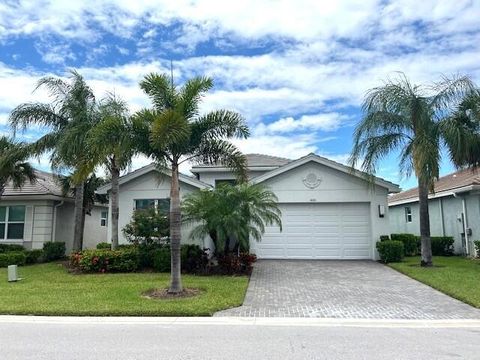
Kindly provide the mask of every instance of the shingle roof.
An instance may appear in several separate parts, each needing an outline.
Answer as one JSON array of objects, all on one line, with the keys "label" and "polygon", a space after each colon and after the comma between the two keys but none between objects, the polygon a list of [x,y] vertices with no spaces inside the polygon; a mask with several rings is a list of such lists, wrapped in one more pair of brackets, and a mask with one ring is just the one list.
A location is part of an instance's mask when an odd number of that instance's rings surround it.
[{"label": "shingle roof", "polygon": [[[245,154],[247,161],[249,167],[278,167],[286,164],[292,161],[291,159],[263,154],[252,153],[250,154]],[[215,165],[205,164],[194,165],[193,169],[197,168],[214,167],[222,167],[222,164]]]},{"label": "shingle roof", "polygon": [[3,193],[2,197],[11,196],[17,196],[40,195],[50,195],[59,196],[63,197],[62,188],[58,183],[56,179],[56,175],[46,172],[39,170],[35,170],[37,181],[33,183],[27,181],[22,188],[14,188],[11,182],[7,184]]},{"label": "shingle roof", "polygon": [[[457,189],[467,186],[474,185],[480,185],[480,173],[478,170],[466,169],[438,178],[434,185],[435,193]],[[413,188],[388,197],[388,202],[391,203],[399,201],[408,200],[416,200],[418,197],[418,188]]]}]

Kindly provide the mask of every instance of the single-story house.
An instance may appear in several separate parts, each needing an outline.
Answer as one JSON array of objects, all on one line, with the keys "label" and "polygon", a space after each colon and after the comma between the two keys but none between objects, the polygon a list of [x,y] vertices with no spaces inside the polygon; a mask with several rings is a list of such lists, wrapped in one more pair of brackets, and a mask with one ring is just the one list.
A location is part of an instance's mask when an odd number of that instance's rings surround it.
[{"label": "single-story house", "polygon": [[[0,201],[0,243],[9,244],[19,244],[28,249],[42,249],[44,242],[66,242],[67,253],[72,250],[74,226],[74,200],[72,196],[64,196],[61,187],[53,174],[35,169],[37,181],[31,184],[27,182],[22,188],[15,189],[11,183],[7,185]],[[96,204],[92,210],[90,216],[85,217],[84,248],[95,247],[97,243],[107,241],[107,223],[108,205]]]},{"label": "single-story house", "polygon": [[[377,259],[375,244],[379,236],[390,232],[388,217],[387,197],[389,193],[401,191],[396,184],[376,177],[372,182],[367,181],[363,173],[356,171],[351,171],[349,167],[313,154],[294,160],[258,154],[247,154],[249,180],[253,183],[264,184],[277,195],[282,214],[283,232],[276,226],[267,227],[266,232],[260,242],[252,242],[251,249],[259,258],[270,259]],[[149,165],[120,178],[120,209],[119,224],[120,230],[129,222],[135,209],[158,205],[168,206],[170,185],[168,173],[160,173],[153,165]],[[180,175],[180,190],[182,196],[198,189],[212,188],[221,183],[227,182],[235,183],[235,175],[227,168],[221,165],[195,165],[191,170],[195,177]],[[97,189],[99,193],[106,194],[111,189],[110,184]],[[182,241],[189,242],[189,229],[183,229]],[[120,243],[127,241],[121,234]]]},{"label": "single-story house", "polygon": [[[431,236],[451,236],[455,238],[454,249],[457,254],[474,255],[474,248],[473,241],[480,239],[480,172],[466,169],[439,178],[434,184],[434,193],[429,194],[429,212]],[[388,200],[391,230],[392,233],[411,233],[419,235],[419,215],[418,188],[414,188],[390,196]]]}]

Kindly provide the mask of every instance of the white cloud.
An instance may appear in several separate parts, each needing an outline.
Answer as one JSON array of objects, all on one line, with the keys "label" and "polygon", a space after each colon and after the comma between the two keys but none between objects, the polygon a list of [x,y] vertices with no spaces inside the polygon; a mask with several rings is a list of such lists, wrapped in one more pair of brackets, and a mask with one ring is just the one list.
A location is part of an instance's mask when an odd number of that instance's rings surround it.
[{"label": "white cloud", "polygon": [[53,64],[64,64],[68,59],[75,60],[76,58],[69,45],[67,44],[54,44],[47,41],[43,41],[36,44],[35,47],[38,53],[42,56],[42,60],[46,63]]},{"label": "white cloud", "polygon": [[332,131],[336,130],[350,118],[348,116],[337,113],[318,113],[320,114],[308,115],[303,115],[299,118],[295,119],[292,117],[282,118],[266,125],[257,126],[257,131],[269,133],[286,133],[300,131],[314,131],[318,130],[327,131]]}]

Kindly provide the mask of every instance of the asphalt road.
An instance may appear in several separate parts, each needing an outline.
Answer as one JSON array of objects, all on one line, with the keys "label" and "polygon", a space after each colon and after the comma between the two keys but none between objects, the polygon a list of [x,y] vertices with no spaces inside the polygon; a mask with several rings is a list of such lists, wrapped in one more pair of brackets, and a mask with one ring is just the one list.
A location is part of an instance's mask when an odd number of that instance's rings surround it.
[{"label": "asphalt road", "polygon": [[181,320],[143,319],[115,320],[110,318],[98,319],[52,319],[0,317],[0,358],[5,360],[28,359],[194,359],[410,359],[422,358],[443,359],[480,359],[480,322],[441,323],[437,322],[346,322],[310,321],[290,319],[286,322],[229,320],[218,321],[207,319]]}]

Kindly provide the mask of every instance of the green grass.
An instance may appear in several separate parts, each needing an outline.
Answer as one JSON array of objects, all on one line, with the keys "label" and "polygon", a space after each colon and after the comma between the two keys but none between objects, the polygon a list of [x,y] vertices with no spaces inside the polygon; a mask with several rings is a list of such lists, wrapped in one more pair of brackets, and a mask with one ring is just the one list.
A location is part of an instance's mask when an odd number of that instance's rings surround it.
[{"label": "green grass", "polygon": [[460,257],[434,257],[433,262],[435,266],[432,268],[423,268],[417,265],[421,262],[419,257],[406,258],[402,263],[391,263],[389,266],[444,293],[449,295],[473,306],[480,308],[480,260],[472,260]]},{"label": "green grass", "polygon": [[183,287],[199,288],[204,291],[196,297],[177,299],[148,299],[141,296],[144,291],[154,288],[167,288],[170,274],[160,273],[99,274],[83,275],[73,275],[68,273],[61,264],[51,263],[23,267],[19,267],[19,276],[24,280],[14,283],[7,283],[7,272],[5,268],[0,269],[0,314],[9,314],[101,316],[208,316],[220,310],[238,306],[242,304],[248,284],[248,277],[210,276],[201,276],[183,275]]}]

